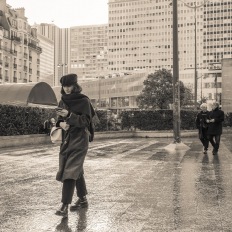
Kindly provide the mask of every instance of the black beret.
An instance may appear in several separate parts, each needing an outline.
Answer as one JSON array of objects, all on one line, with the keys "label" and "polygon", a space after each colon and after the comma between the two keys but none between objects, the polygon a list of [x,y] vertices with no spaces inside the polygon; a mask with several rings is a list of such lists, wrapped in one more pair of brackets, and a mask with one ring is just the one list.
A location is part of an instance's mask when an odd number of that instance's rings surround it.
[{"label": "black beret", "polygon": [[68,74],[66,75],[61,77],[60,82],[62,86],[69,86],[73,85],[77,83],[77,75],[75,74]]}]

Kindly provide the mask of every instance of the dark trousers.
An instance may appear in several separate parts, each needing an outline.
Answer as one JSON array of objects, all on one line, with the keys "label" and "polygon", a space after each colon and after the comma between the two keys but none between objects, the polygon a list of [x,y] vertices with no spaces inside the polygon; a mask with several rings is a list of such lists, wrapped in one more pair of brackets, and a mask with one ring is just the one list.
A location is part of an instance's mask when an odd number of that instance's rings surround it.
[{"label": "dark trousers", "polygon": [[221,135],[208,135],[208,138],[210,142],[214,149],[214,151],[218,152],[220,143],[220,139]]},{"label": "dark trousers", "polygon": [[82,173],[79,178],[77,180],[69,179],[64,180],[63,184],[62,193],[62,198],[61,202],[65,204],[70,204],[72,201],[73,196],[75,188],[76,187],[77,196],[81,199],[82,198],[87,195],[87,190],[85,181],[84,176]]},{"label": "dark trousers", "polygon": [[208,150],[209,142],[209,140],[207,134],[207,129],[202,128],[200,138],[200,140],[204,147],[204,150]]}]

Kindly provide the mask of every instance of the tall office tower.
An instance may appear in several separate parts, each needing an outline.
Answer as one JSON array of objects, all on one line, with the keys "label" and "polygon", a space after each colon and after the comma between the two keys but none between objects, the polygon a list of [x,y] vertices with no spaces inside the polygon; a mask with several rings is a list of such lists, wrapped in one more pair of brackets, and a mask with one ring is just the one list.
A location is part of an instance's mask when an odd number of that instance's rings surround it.
[{"label": "tall office tower", "polygon": [[58,70],[54,68],[57,67],[58,63],[57,62],[55,66],[55,59],[56,55],[55,46],[56,36],[58,29],[58,27],[53,24],[42,23],[40,24],[34,24],[33,27],[37,29],[38,35],[39,41],[40,39],[40,44],[43,50],[43,53],[41,54],[40,65],[41,77],[41,81],[43,81],[47,83],[52,86],[56,85],[55,84],[55,76],[59,75],[58,74]]},{"label": "tall office tower", "polygon": [[37,35],[37,31],[29,25],[25,16],[25,8],[12,9],[10,5],[6,4],[6,0],[1,0],[0,5],[0,60],[1,64],[0,69],[0,83],[15,82],[36,82],[40,81],[40,55],[42,52]]},{"label": "tall office tower", "polygon": [[[55,49],[56,53],[55,58],[55,69],[57,69],[58,73],[58,74],[55,79],[55,85],[60,85],[60,78],[64,75],[68,74],[70,71],[70,28],[59,28],[58,31],[56,38],[55,45]],[[57,67],[56,65],[57,63]]]},{"label": "tall office tower", "polygon": [[42,24],[34,24],[33,26],[37,28],[38,34],[39,34],[49,39],[50,40],[55,42],[56,36],[56,32],[58,29],[58,27],[56,25],[52,24],[44,23],[40,23]]},{"label": "tall office tower", "polygon": [[87,80],[101,76],[106,76],[108,72],[107,69],[108,64],[107,57],[107,51],[108,33],[107,35],[108,25],[91,25],[89,26],[79,26],[70,28],[71,39],[70,43],[71,49],[71,72],[76,73],[78,76],[79,80]]},{"label": "tall office tower", "polygon": [[40,42],[40,45],[43,51],[40,56],[40,81],[42,81],[48,83],[49,85],[54,86],[55,79],[54,78],[54,41],[42,35],[38,32],[38,38]]},{"label": "tall office tower", "polygon": [[[172,8],[170,0],[109,0],[109,34],[108,49],[109,73],[134,72],[137,70],[142,70],[150,72],[153,72],[158,69],[163,68],[172,69],[173,62],[172,57],[173,50],[172,41],[173,34],[172,27]],[[194,67],[194,54],[195,48],[194,37],[195,15],[193,9],[185,6],[180,0],[178,6],[179,15],[178,19],[179,29],[179,65],[181,70],[192,68]],[[203,7],[196,10],[197,28],[198,65],[202,65],[202,47],[201,49],[203,34]],[[189,0],[189,5],[194,5]]]},{"label": "tall office tower", "polygon": [[153,71],[162,67],[171,68],[172,62],[171,58],[168,58],[168,54],[171,54],[171,9],[167,1],[166,4],[156,1],[144,0],[128,0],[124,1],[118,0],[109,0],[109,34],[108,49],[109,73],[119,73],[132,72],[136,70]]},{"label": "tall office tower", "polygon": [[232,0],[219,0],[217,1],[208,2],[204,10],[204,55],[203,53],[204,64],[216,64],[221,63],[223,58],[232,58]]},{"label": "tall office tower", "polygon": [[[49,49],[45,49],[44,52],[44,56],[42,57],[44,65],[43,66],[44,71],[48,72],[48,77],[52,78],[50,73],[50,69],[48,70],[48,65],[47,60],[50,56],[50,62],[52,62],[51,52],[51,43],[53,43],[53,64],[49,67],[53,69],[52,74],[53,72],[53,79],[52,86],[56,86],[60,85],[59,81],[62,75],[63,75],[67,74],[70,70],[70,29],[68,28],[60,28],[53,24],[40,23],[42,24],[37,24],[33,26],[37,28],[37,29],[41,39],[46,38],[46,41],[44,39],[43,44],[46,46],[49,46]],[[50,41],[50,46],[47,42]],[[42,69],[42,65],[41,63],[41,67]],[[44,43],[46,42],[46,45]]]}]

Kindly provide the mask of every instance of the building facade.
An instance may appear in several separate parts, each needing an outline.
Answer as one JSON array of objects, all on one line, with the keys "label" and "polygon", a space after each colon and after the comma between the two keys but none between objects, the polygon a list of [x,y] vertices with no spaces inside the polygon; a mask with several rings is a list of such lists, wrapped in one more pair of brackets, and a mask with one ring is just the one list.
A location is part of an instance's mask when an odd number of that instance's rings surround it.
[{"label": "building facade", "polygon": [[[46,37],[54,42],[54,75],[53,86],[59,85],[59,80],[62,75],[72,72],[77,74],[80,81],[93,79],[97,77],[117,77],[125,78],[126,74],[133,74],[141,72],[150,73],[162,68],[172,70],[173,60],[173,49],[172,45],[173,37],[172,25],[173,21],[172,14],[172,7],[170,0],[109,0],[108,5],[108,10],[109,20],[108,24],[102,25],[81,26],[61,29],[52,24],[40,24],[37,28],[39,34]],[[194,82],[197,77],[197,98],[199,101],[204,98],[211,100],[221,100],[222,96],[222,79],[221,63],[223,58],[231,58],[232,41],[231,37],[232,27],[232,5],[231,0],[218,0],[208,1],[204,6],[202,0],[194,1],[178,1],[179,58],[180,80],[188,87],[194,91]],[[17,18],[16,22],[21,18],[25,17],[22,8],[14,11],[21,16]],[[22,72],[15,74],[23,80],[31,79]],[[4,25],[14,29],[14,21],[9,25],[2,20]],[[3,70],[1,70],[2,75],[15,77],[13,72],[11,76]],[[9,16],[13,17],[13,10],[8,11],[3,7]],[[17,48],[18,44],[16,36],[14,36],[14,43]],[[47,48],[43,50],[46,59],[46,52],[52,52]],[[38,48],[39,43],[38,38],[34,38]],[[28,63],[23,61],[21,65],[27,67]],[[39,64],[42,72],[44,64]],[[197,76],[195,77],[195,66],[197,69]],[[197,63],[195,65],[195,54]],[[18,33],[15,26],[15,33]],[[35,35],[35,31],[31,34]]]},{"label": "building facade", "polygon": [[[172,8],[171,1],[167,0],[109,0],[108,58],[108,67],[109,73],[122,73],[129,72],[133,73],[137,70],[143,70],[149,72],[153,72],[158,69],[163,68],[171,70],[173,62],[172,58],[173,54],[172,41],[173,34],[172,27]],[[199,101],[203,96],[212,100],[217,100],[221,94],[221,74],[218,67],[221,65],[222,58],[231,58],[231,53],[232,41],[231,37],[232,11],[232,2],[228,0],[219,0],[209,1],[204,6],[202,0],[194,1],[178,1],[179,64],[180,74],[180,80],[189,87],[194,90],[195,74],[194,70],[195,66],[195,56],[196,54],[197,80],[197,97]],[[215,93],[215,79],[217,79],[217,93]]]},{"label": "building facade", "polygon": [[222,106],[223,110],[227,113],[228,112],[232,112],[232,80],[231,82],[232,74],[232,58],[224,58],[222,62],[222,80],[223,78],[222,87]]},{"label": "building facade", "polygon": [[25,16],[25,12],[24,8],[13,9],[7,4],[5,0],[2,0],[0,4],[0,15],[1,13],[0,22],[0,60],[1,64],[0,69],[0,83],[10,83],[14,82],[17,83],[38,82],[40,79],[40,55],[42,52],[37,35],[37,30],[28,25],[27,20]]},{"label": "building facade", "polygon": [[[41,63],[41,71],[43,71],[43,76],[52,86],[56,86],[60,84],[59,80],[61,76],[69,73],[70,71],[70,29],[68,28],[60,28],[53,24],[41,23],[43,24],[36,24],[32,27],[36,27],[40,36],[41,42],[47,49],[44,49],[44,53],[41,59],[44,58],[43,63]],[[51,63],[51,67],[49,69],[48,67]]]},{"label": "building facade", "polygon": [[46,37],[38,33],[38,38],[40,42],[40,45],[43,51],[40,56],[40,81],[46,82],[47,83],[51,86],[55,85],[54,84],[54,46],[54,42]]},{"label": "building facade", "polygon": [[207,65],[208,64],[221,63],[223,58],[232,58],[232,0],[225,0],[221,1],[217,1],[209,1],[204,8],[204,27],[203,34],[204,32],[203,43],[203,63]]},{"label": "building facade", "polygon": [[71,57],[71,69],[70,69],[72,73],[76,73],[80,79],[85,80],[94,79],[100,76],[106,76],[108,73],[108,59],[107,55],[108,53],[107,49],[108,37],[108,25],[91,25],[89,26],[85,26],[71,27],[70,37]]},{"label": "building facade", "polygon": [[118,113],[123,110],[134,109],[138,108],[136,101],[136,97],[140,94],[144,86],[143,83],[147,77],[147,73],[138,73],[133,75],[125,76],[121,76],[113,78],[103,79],[99,78],[98,80],[85,82],[81,83],[83,89],[83,93],[87,95],[90,99],[94,107],[100,109],[109,109]]},{"label": "building facade", "polygon": [[[132,72],[139,69],[145,70],[151,72],[158,69],[165,68],[171,70],[173,65],[172,54],[173,49],[172,46],[172,7],[169,0],[128,0],[124,1],[120,0],[109,0],[109,36],[108,49],[109,53],[108,57],[109,63],[109,72],[113,73],[118,72]],[[181,69],[194,67],[194,54],[195,50],[194,43],[194,10],[185,6],[186,5],[179,0],[179,56]],[[198,56],[198,63],[201,67],[202,63],[203,37],[203,8],[199,8],[196,15],[197,19],[197,34]]]}]

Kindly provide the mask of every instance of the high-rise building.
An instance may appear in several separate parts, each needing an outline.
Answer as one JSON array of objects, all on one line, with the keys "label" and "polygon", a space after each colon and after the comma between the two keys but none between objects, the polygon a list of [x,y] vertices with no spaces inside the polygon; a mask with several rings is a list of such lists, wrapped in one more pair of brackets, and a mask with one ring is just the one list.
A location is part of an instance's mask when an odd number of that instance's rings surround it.
[{"label": "high-rise building", "polygon": [[[47,47],[47,49],[44,49],[44,54],[40,58],[44,60],[41,64],[41,73],[43,70],[43,75],[49,82],[53,86],[58,86],[60,77],[65,74],[69,73],[70,69],[70,29],[68,28],[59,28],[53,24],[49,24],[44,23],[40,24],[33,25],[37,28],[41,41],[41,46]],[[48,66],[51,64],[50,69]],[[53,43],[53,48],[51,47]]]},{"label": "high-rise building", "polygon": [[53,86],[55,81],[54,78],[54,41],[38,33],[38,38],[40,42],[40,45],[43,51],[40,56],[40,81],[46,82],[47,83],[52,86]]},{"label": "high-rise building", "polygon": [[60,85],[60,78],[64,75],[69,73],[70,71],[70,53],[71,49],[70,44],[70,28],[59,28],[58,33],[57,37],[56,35],[55,48],[55,54],[56,52],[55,59],[55,67],[58,71],[58,74],[55,79],[55,86],[58,85]]},{"label": "high-rise building", "polygon": [[70,37],[71,39],[70,43],[71,49],[71,72],[75,73],[83,80],[87,80],[95,78],[101,76],[106,76],[108,73],[107,47],[108,37],[108,25],[91,25],[89,26],[83,26],[71,27]]},{"label": "high-rise building", "polygon": [[[109,0],[109,38],[108,47],[109,53],[108,57],[109,63],[109,71],[112,73],[133,71],[141,69],[152,72],[155,70],[162,68],[172,69],[173,60],[172,59],[172,20],[172,7],[169,0],[144,0],[140,1],[136,0],[127,0],[123,1],[119,0]],[[180,0],[179,5],[179,56],[181,69],[194,67],[194,11],[190,8],[186,7]],[[198,60],[198,64],[202,65],[202,56],[201,54],[203,46],[201,46],[203,33],[203,8],[199,8],[197,11],[197,44],[199,57]]]},{"label": "high-rise building", "polygon": [[204,34],[203,47],[204,51],[203,56],[204,64],[208,65],[209,64],[216,64],[221,63],[223,58],[232,58],[232,0],[226,0],[220,1],[221,0],[213,1],[209,1],[204,8],[204,31],[203,29]]},{"label": "high-rise building", "polygon": [[[173,22],[172,7],[172,1],[168,0],[109,0],[108,51],[108,69],[111,74],[115,73],[136,72],[140,70],[151,72],[161,68],[165,68],[172,70],[173,44],[172,46],[173,35],[172,26]],[[213,0],[205,3],[201,0],[189,1],[178,1],[178,16],[179,60],[180,78],[189,88],[194,89],[195,78],[197,78],[198,86],[198,99],[204,97],[214,100],[219,100],[221,93],[221,74],[219,71],[222,58],[232,58],[231,52],[232,42],[231,34],[232,30],[232,4],[231,0]],[[197,69],[197,76],[195,76],[195,67]],[[195,66],[195,54],[197,62]]]},{"label": "high-rise building", "polygon": [[21,83],[24,82],[38,82],[40,79],[40,55],[42,51],[41,47],[39,45],[39,41],[37,35],[37,30],[29,25],[25,16],[25,8],[12,9],[10,5],[6,4],[6,0],[1,0],[0,3],[0,61],[1,64],[0,69],[0,83],[17,82]]}]

